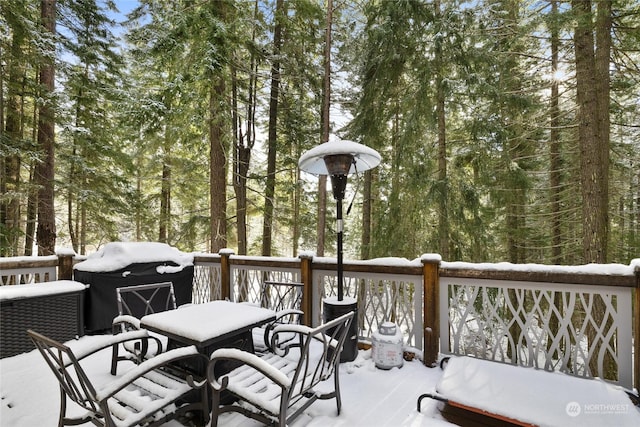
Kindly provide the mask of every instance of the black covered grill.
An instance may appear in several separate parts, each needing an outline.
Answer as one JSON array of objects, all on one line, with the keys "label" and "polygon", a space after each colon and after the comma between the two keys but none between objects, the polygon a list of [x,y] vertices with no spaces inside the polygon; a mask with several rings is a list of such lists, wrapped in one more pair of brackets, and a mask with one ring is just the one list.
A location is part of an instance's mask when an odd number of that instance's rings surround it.
[{"label": "black covered grill", "polygon": [[[171,261],[135,263],[121,269],[107,272],[99,272],[83,271],[78,269],[74,270],[74,280],[88,284],[84,306],[85,314],[85,330],[89,333],[99,333],[111,329],[112,321],[118,314],[116,295],[116,288],[144,284],[163,282],[173,282],[177,306],[192,302],[192,288],[194,269],[193,265],[183,267],[180,271],[160,273],[156,270],[158,266],[179,266]],[[163,311],[159,306],[157,311]]]}]

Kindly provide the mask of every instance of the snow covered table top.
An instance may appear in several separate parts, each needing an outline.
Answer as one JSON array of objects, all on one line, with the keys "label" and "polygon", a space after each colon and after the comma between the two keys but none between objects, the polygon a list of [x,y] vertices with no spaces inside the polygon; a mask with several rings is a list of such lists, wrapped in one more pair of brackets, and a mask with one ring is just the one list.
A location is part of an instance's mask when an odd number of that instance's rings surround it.
[{"label": "snow covered table top", "polygon": [[238,333],[244,332],[275,319],[274,311],[247,304],[243,304],[226,301],[213,301],[208,303],[187,305],[177,309],[148,315],[141,318],[141,327],[163,334],[185,344],[193,344],[204,347]]},{"label": "snow covered table top", "polygon": [[640,427],[640,410],[634,406],[624,390],[599,379],[578,378],[564,374],[476,359],[469,357],[452,357],[446,367],[443,375],[436,387],[437,393],[447,399],[450,404],[458,404],[532,425],[565,427],[573,425],[598,427],[608,425],[621,427],[626,426]]},{"label": "snow covered table top", "polygon": [[87,286],[79,282],[68,280],[60,280],[58,281],[45,282],[19,285],[10,285],[0,286],[0,301],[15,300],[19,299],[36,297],[83,291]]}]

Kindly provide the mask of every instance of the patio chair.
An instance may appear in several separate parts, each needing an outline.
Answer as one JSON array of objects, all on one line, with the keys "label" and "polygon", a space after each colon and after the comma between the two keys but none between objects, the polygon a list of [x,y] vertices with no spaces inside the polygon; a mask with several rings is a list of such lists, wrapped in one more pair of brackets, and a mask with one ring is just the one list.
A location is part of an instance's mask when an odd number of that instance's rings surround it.
[{"label": "patio chair", "polygon": [[[217,427],[219,415],[226,412],[237,412],[266,424],[275,424],[283,427],[288,424],[318,399],[326,400],[335,398],[338,415],[341,410],[341,400],[339,382],[339,366],[340,353],[355,312],[350,312],[342,316],[315,328],[299,325],[285,324],[279,325],[273,330],[272,343],[273,353],[269,352],[259,355],[233,348],[225,348],[214,351],[207,367],[207,377],[212,393],[212,402],[211,427]],[[217,378],[215,372],[216,364],[229,362],[240,363],[241,366]],[[230,393],[241,402],[220,405],[223,393]],[[292,333],[299,335],[302,346],[298,348],[298,340],[282,342],[278,339],[282,336],[288,337]],[[333,379],[333,387],[326,385],[318,388],[319,383]]]},{"label": "patio chair", "polygon": [[[140,319],[147,314],[176,309],[176,301],[172,282],[156,283],[116,288],[116,296],[119,315],[113,319],[112,328],[114,335],[120,333],[133,330],[140,330]],[[111,370],[112,375],[116,375],[118,362],[126,360],[139,363],[147,357],[151,357],[166,350],[167,338],[158,334],[150,333],[151,340],[142,342],[142,349],[137,344],[127,343],[122,345],[124,352],[120,353],[120,346],[114,345],[113,350]]]},{"label": "patio chair", "polygon": [[[184,379],[172,374],[168,367],[176,361],[184,359],[202,357],[193,346],[172,350],[135,366],[121,376],[101,385],[100,380],[110,376],[99,372],[90,377],[81,364],[85,358],[118,343],[148,339],[148,334],[145,330],[128,332],[113,336],[107,335],[102,343],[80,353],[74,352],[67,346],[29,329],[28,334],[59,382],[60,394],[60,412],[58,426],[83,424],[89,421],[97,426],[122,427],[141,425],[152,427],[161,425],[172,419],[179,418],[192,411],[202,412],[206,424],[209,416],[206,381],[196,381],[191,375]],[[68,417],[68,400],[80,406],[82,415],[78,417]],[[193,394],[199,395],[194,400]]]},{"label": "patio chair", "polygon": [[270,309],[276,312],[276,319],[264,327],[255,328],[252,332],[255,351],[260,352],[268,351],[271,339],[272,331],[277,325],[286,323],[295,324],[299,324],[303,313],[300,309],[302,300],[303,284],[299,282],[271,281],[264,281],[261,286],[261,299],[260,303],[261,307]]}]

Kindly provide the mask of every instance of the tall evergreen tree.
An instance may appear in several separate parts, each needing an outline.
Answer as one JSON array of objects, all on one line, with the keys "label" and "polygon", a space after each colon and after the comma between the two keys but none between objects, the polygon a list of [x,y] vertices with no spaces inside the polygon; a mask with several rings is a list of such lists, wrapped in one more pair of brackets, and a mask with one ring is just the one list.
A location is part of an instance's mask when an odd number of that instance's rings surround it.
[{"label": "tall evergreen tree", "polygon": [[[609,141],[608,128],[603,125],[601,109],[608,109],[608,90],[609,36],[600,34],[610,29],[610,17],[605,16],[610,12],[610,2],[606,0],[598,3],[598,26],[594,27],[594,12],[591,1],[572,1],[572,9],[575,15],[576,23],[574,38],[576,71],[576,99],[578,110],[578,138],[580,146],[582,202],[583,208],[583,257],[586,262],[607,262],[608,197],[607,188],[609,155],[608,151]],[[603,75],[603,66],[607,71]],[[603,77],[606,82],[599,82]],[[608,88],[603,92],[603,85]],[[597,51],[601,48],[607,52]],[[596,49],[596,38],[599,42]],[[606,66],[600,63],[606,61]]]},{"label": "tall evergreen tree", "polygon": [[[39,107],[38,120],[38,145],[42,153],[42,157],[36,167],[35,176],[36,183],[40,186],[38,193],[38,216],[37,235],[38,255],[51,255],[55,253],[56,231],[54,200],[54,167],[55,135],[55,102],[54,85],[55,67],[54,63],[55,43],[50,43],[50,56],[44,58],[41,64],[39,77],[41,88],[40,98],[42,103]],[[41,23],[44,31],[50,35],[51,39],[56,35],[56,0],[41,0]]]}]

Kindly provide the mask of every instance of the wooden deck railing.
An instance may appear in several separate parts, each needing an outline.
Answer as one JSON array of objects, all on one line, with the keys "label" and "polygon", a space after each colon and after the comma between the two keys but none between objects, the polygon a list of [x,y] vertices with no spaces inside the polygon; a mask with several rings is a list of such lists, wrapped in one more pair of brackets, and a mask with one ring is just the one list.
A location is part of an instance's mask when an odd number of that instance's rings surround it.
[{"label": "wooden deck railing", "polygon": [[[433,365],[442,354],[472,354],[478,357],[588,377],[597,376],[623,386],[640,388],[640,309],[640,260],[635,260],[630,266],[614,264],[565,267],[534,265],[450,263],[441,261],[439,255],[427,255],[412,261],[394,258],[344,262],[345,296],[357,297],[359,337],[366,342],[381,322],[388,320],[396,322],[404,334],[406,347],[422,354],[424,364]],[[195,254],[194,261],[193,301],[197,303],[218,299],[259,302],[260,283],[265,280],[303,282],[305,286],[303,297],[304,323],[315,326],[321,322],[322,298],[336,294],[336,259],[305,255],[295,258],[238,256],[228,249],[216,254]],[[72,267],[77,259],[71,253],[57,257],[0,258],[0,283],[10,284],[72,278]]]}]

